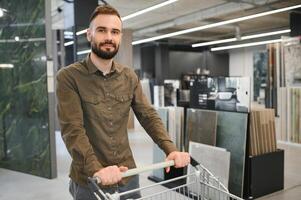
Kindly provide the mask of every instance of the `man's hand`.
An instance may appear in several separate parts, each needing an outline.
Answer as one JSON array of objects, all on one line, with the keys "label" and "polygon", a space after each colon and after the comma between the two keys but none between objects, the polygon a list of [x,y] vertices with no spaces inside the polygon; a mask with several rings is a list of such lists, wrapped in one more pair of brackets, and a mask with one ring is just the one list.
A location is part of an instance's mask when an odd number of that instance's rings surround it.
[{"label": "man's hand", "polygon": [[[172,152],[167,156],[166,161],[173,160],[174,160],[175,164],[174,166],[175,168],[179,168],[187,166],[190,162],[190,155],[186,152],[172,151],[174,152]],[[167,173],[169,173],[170,169],[170,167],[167,167],[166,170]]]},{"label": "man's hand", "polygon": [[127,167],[121,166],[119,167],[115,165],[113,166],[109,166],[105,168],[100,169],[98,172],[94,173],[93,177],[98,177],[100,180],[102,185],[110,185],[118,183],[122,178],[122,172],[126,172],[128,169]]}]

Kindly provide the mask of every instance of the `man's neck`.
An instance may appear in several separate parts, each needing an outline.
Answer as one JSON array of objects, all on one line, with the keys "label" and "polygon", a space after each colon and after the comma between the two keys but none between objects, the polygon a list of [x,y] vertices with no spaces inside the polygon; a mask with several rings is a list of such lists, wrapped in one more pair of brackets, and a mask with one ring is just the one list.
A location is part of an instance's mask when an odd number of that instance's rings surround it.
[{"label": "man's neck", "polygon": [[91,51],[90,57],[92,62],[98,69],[99,70],[105,75],[109,73],[111,70],[113,59],[106,60],[101,58],[100,58],[92,52]]}]

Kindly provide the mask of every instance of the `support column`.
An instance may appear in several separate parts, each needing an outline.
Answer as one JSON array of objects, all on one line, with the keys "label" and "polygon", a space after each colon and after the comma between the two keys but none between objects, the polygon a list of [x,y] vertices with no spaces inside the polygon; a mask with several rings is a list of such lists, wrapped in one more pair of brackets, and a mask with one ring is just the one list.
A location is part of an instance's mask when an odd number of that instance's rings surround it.
[{"label": "support column", "polygon": [[159,45],[155,47],[155,74],[156,84],[159,85],[163,85],[164,83],[164,78],[165,80],[168,76],[169,60],[169,52],[168,45]]},{"label": "support column", "polygon": [[[132,39],[132,35],[133,31],[129,29],[125,29],[121,32],[123,32],[122,36],[122,40],[120,45],[118,53],[114,59],[117,62],[128,67],[133,68],[133,52]],[[133,129],[134,127],[134,115],[132,109],[130,112],[128,124],[128,129]]]},{"label": "support column", "polygon": [[53,33],[51,29],[52,24],[51,11],[51,1],[46,0],[45,3],[45,13],[46,35],[46,46],[47,68],[47,78],[48,100],[48,104],[49,126],[49,132],[50,146],[50,150],[51,174],[51,178],[56,178],[57,176],[57,170],[56,153],[55,132],[55,103],[54,82],[54,70],[53,51],[54,47],[53,45],[54,37]]},{"label": "support column", "polygon": [[116,56],[114,60],[115,60],[119,63],[127,66],[132,68],[133,66],[133,47],[131,43],[132,43],[132,35],[133,31],[129,29],[124,29],[123,31],[121,44],[119,48],[118,54]]}]

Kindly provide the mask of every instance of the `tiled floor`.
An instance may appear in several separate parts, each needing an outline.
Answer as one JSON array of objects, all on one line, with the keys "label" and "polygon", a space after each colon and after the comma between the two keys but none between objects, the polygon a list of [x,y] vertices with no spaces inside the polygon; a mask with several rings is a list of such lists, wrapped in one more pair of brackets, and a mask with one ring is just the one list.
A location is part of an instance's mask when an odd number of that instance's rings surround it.
[{"label": "tiled floor", "polygon": [[[0,169],[0,200],[71,200],[71,197],[68,192],[68,171],[70,162],[70,158],[60,137],[57,133],[57,146],[58,178],[51,180],[41,178],[25,174],[4,169]],[[301,173],[299,173],[301,164],[301,145],[288,145],[280,142],[279,147],[285,149],[285,190],[260,198],[260,200],[301,200]],[[152,163],[152,141],[144,132],[130,132],[129,135],[133,152],[138,166],[147,165]],[[147,179],[148,173],[140,175],[140,180],[141,186],[149,185],[154,183]]]}]

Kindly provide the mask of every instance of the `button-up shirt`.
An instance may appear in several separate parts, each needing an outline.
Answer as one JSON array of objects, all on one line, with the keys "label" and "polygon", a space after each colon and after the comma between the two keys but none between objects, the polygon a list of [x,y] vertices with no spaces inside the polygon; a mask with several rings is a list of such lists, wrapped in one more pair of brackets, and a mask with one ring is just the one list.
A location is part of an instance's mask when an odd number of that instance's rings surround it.
[{"label": "button-up shirt", "polygon": [[[134,71],[113,61],[110,73],[104,76],[91,61],[90,56],[82,61],[75,63],[61,69],[57,75],[57,85],[58,113],[61,129],[62,137],[72,158],[72,162],[70,172],[70,177],[76,182],[81,185],[86,185],[88,176],[93,176],[94,173],[103,168],[111,165],[124,166],[131,168],[136,168],[135,164],[129,144],[127,130],[127,123],[131,106],[138,120],[153,140],[167,154],[177,149],[170,139],[164,126],[158,115],[143,93],[140,82]],[[129,179],[125,179],[122,183],[126,183]]]}]

